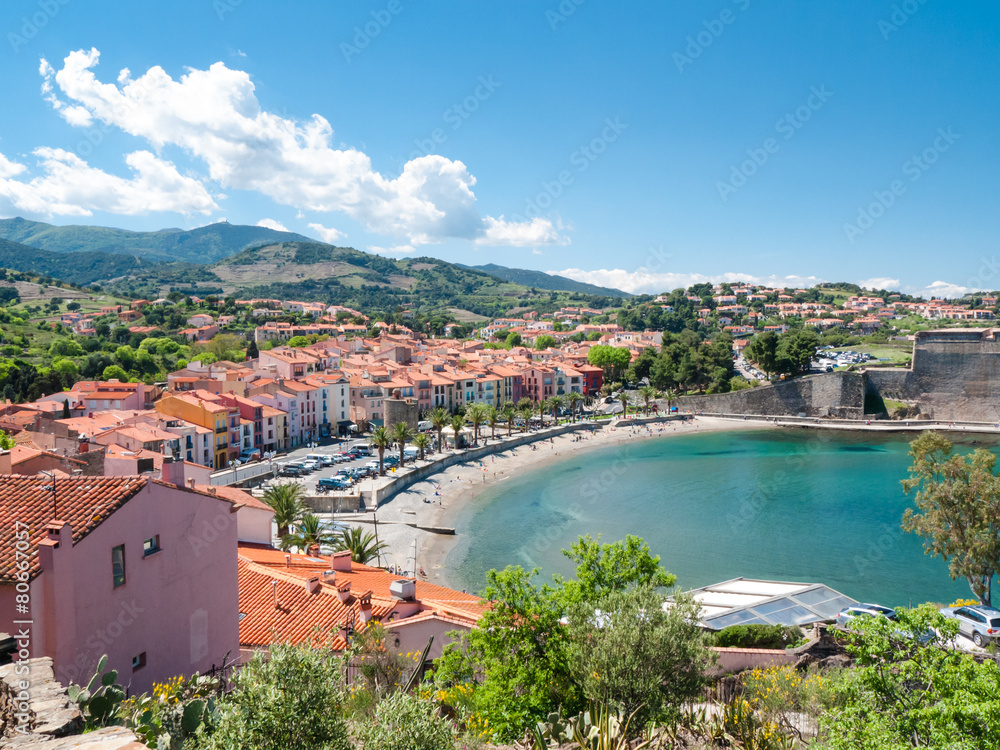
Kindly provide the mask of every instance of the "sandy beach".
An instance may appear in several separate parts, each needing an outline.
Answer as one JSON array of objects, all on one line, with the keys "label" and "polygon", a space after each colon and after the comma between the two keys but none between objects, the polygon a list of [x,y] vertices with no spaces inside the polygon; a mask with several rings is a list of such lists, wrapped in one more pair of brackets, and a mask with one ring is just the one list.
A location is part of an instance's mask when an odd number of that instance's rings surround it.
[{"label": "sandy beach", "polygon": [[[748,425],[744,422],[706,417],[695,417],[686,421],[605,427],[594,432],[580,432],[561,435],[446,468],[398,493],[377,510],[378,539],[389,546],[382,559],[382,565],[394,566],[410,575],[417,574],[421,579],[450,586],[448,571],[443,564],[446,556],[458,540],[457,536],[430,532],[410,526],[450,527],[463,508],[485,490],[544,463],[584,451],[597,450],[631,441],[725,430],[765,429],[769,425],[759,423]],[[373,528],[371,513],[363,519],[337,517],[338,522]]]}]

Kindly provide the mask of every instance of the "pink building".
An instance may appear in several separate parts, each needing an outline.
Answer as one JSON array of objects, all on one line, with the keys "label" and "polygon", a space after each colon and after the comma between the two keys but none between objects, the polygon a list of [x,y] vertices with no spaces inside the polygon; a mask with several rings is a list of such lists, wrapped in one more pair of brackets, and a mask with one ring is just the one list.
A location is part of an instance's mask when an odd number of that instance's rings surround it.
[{"label": "pink building", "polygon": [[27,630],[30,657],[50,656],[60,682],[88,680],[102,654],[108,654],[108,668],[119,670],[119,680],[137,694],[182,673],[203,672],[239,654],[237,580],[237,504],[220,494],[143,477],[59,477],[54,483],[46,477],[2,476],[0,480],[0,513],[6,521],[0,533],[0,628],[15,634]]}]

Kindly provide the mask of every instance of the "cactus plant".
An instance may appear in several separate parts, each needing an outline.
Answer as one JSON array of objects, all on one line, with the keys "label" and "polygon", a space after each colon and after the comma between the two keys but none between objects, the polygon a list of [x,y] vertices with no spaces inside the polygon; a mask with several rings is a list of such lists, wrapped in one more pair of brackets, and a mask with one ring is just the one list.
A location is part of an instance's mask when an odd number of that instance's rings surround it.
[{"label": "cactus plant", "polygon": [[117,684],[117,670],[104,671],[109,657],[105,654],[100,659],[95,672],[84,688],[72,682],[66,690],[71,701],[76,703],[88,728],[95,728],[117,723],[117,711],[126,697],[125,689]]}]

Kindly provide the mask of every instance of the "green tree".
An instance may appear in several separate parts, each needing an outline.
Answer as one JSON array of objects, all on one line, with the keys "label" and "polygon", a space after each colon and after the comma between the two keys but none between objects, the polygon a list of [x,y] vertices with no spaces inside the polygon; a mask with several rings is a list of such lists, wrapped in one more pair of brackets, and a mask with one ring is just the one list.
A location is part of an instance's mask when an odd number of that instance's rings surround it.
[{"label": "green tree", "polygon": [[516,332],[511,332],[506,336],[505,343],[505,347],[508,349],[521,346],[522,344],[522,335]]},{"label": "green tree", "polygon": [[611,706],[632,718],[630,733],[641,731],[651,720],[664,718],[679,719],[682,705],[699,695],[706,680],[705,671],[714,658],[706,642],[707,636],[700,626],[700,607],[690,596],[680,595],[664,610],[664,598],[648,587],[613,592],[598,602],[580,602],[570,610],[571,667],[576,680],[592,703]]},{"label": "green tree", "polygon": [[949,562],[949,571],[952,579],[965,578],[976,597],[985,605],[990,606],[992,580],[1000,567],[1000,480],[994,472],[996,456],[986,449],[976,449],[970,456],[954,455],[952,443],[938,433],[925,432],[911,444],[910,453],[913,460],[908,477],[902,482],[905,493],[914,493],[915,509],[909,507],[903,515],[902,528],[924,538],[925,552]]},{"label": "green tree", "polygon": [[384,476],[384,454],[386,449],[390,448],[393,444],[393,439],[390,431],[383,426],[378,426],[373,430],[370,442],[376,449],[378,453],[379,469],[380,476]]},{"label": "green tree", "polygon": [[397,422],[391,429],[390,434],[394,442],[399,447],[399,467],[404,466],[405,450],[405,445],[413,439],[414,433],[407,423],[403,422]]},{"label": "green tree", "polygon": [[125,370],[132,370],[135,364],[136,352],[131,346],[125,345],[117,347],[115,354],[115,358],[120,366]]},{"label": "green tree", "polygon": [[529,572],[518,566],[511,566],[501,571],[489,570],[483,596],[494,604],[484,613],[479,623],[463,640],[447,645],[433,675],[435,683],[441,688],[461,683],[471,688],[476,712],[488,720],[488,731],[493,741],[512,741],[522,737],[526,729],[561,705],[565,715],[572,715],[582,708],[582,696],[571,675],[569,663],[569,643],[567,631],[560,621],[562,614],[558,601],[549,593],[536,587],[532,580],[538,570]]},{"label": "green tree", "polygon": [[309,345],[309,339],[305,336],[294,336],[289,339],[287,343],[288,346],[294,348],[299,348],[304,347]]},{"label": "green tree", "polygon": [[566,397],[569,407],[572,421],[576,422],[576,415],[578,407],[582,409],[582,402],[586,399],[580,392],[572,391]]},{"label": "green tree", "polygon": [[427,451],[431,449],[431,439],[424,433],[420,433],[413,437],[413,445],[420,451],[419,458],[423,460]]},{"label": "green tree", "polygon": [[81,345],[72,339],[64,338],[60,338],[53,341],[49,348],[49,353],[50,357],[78,357],[84,355],[84,351]]},{"label": "green tree", "polygon": [[500,411],[502,420],[508,426],[508,437],[511,436],[515,419],[517,414],[516,406],[512,402],[508,401],[503,403]]},{"label": "green tree", "polygon": [[656,388],[649,386],[642,386],[638,391],[639,396],[643,400],[645,416],[648,416],[650,412],[651,404],[656,398],[658,394]]},{"label": "green tree", "polygon": [[454,446],[456,450],[459,449],[460,441],[464,442],[462,435],[465,423],[465,418],[460,415],[455,415],[452,419],[450,426],[452,427],[454,442]]},{"label": "green tree", "polygon": [[660,556],[653,556],[645,541],[640,537],[629,535],[623,540],[610,543],[602,543],[600,534],[596,540],[589,535],[583,535],[567,550],[563,550],[563,555],[574,563],[575,578],[567,580],[559,576],[553,576],[559,591],[559,598],[567,607],[584,601],[594,603],[613,593],[638,587],[659,588],[669,588],[676,584],[676,576],[666,571],[660,564]]},{"label": "green tree", "polygon": [[277,527],[279,540],[284,540],[290,534],[290,527],[298,523],[306,512],[306,507],[303,501],[303,487],[294,481],[271,485],[264,493],[263,500],[274,512],[274,521]]},{"label": "green tree", "polygon": [[534,412],[533,406],[528,406],[520,406],[517,411],[517,415],[522,421],[522,433],[527,432],[531,418]]},{"label": "green tree", "polygon": [[479,431],[480,426],[487,421],[488,417],[486,404],[476,403],[466,408],[465,418],[473,427],[474,434],[473,441],[473,446],[478,445]]},{"label": "green tree", "polygon": [[755,334],[745,348],[743,353],[745,358],[754,363],[763,371],[768,374],[774,374],[778,372],[778,335],[772,331]]},{"label": "green tree", "polygon": [[445,426],[449,425],[450,419],[448,413],[443,408],[437,407],[429,414],[429,420],[437,435],[438,450],[443,453],[444,447],[442,440],[442,432]]},{"label": "green tree", "polygon": [[535,341],[535,350],[542,351],[549,348],[557,348],[559,344],[558,340],[554,337],[548,334],[544,334],[537,337]]},{"label": "green tree", "polygon": [[624,347],[615,347],[608,345],[596,345],[591,347],[588,353],[588,363],[603,368],[605,382],[619,381],[623,379],[631,361],[631,351]]},{"label": "green tree", "polygon": [[957,621],[945,618],[928,604],[914,610],[898,609],[895,622],[884,618],[863,618],[849,635],[848,651],[857,663],[836,682],[835,701],[820,717],[824,746],[836,750],[906,750],[916,747],[970,750],[991,750],[1000,746],[1000,670],[994,660],[978,661],[971,655],[943,645],[957,634]]},{"label": "green tree", "polygon": [[622,406],[623,410],[622,414],[623,418],[627,417],[628,411],[628,407],[631,402],[631,398],[627,392],[623,388],[619,393],[617,397]]},{"label": "green tree", "polygon": [[359,527],[354,527],[341,530],[340,535],[334,537],[331,544],[335,551],[350,550],[352,561],[362,564],[366,564],[380,557],[381,552],[388,548],[384,542],[377,542],[374,532],[365,530]]},{"label": "green tree", "polygon": [[254,748],[260,750],[348,750],[352,747],[343,715],[343,669],[340,657],[331,649],[275,643],[265,652],[260,652],[233,677],[233,688],[220,703],[220,712],[215,730],[205,739],[206,745],[214,750],[231,750],[235,748]]},{"label": "green tree", "polygon": [[282,540],[284,548],[297,548],[300,552],[308,554],[311,548],[316,547],[333,546],[336,536],[329,532],[318,517],[311,513],[306,513],[296,522],[295,532]]},{"label": "green tree", "polygon": [[119,365],[110,365],[104,368],[102,375],[102,380],[109,380],[116,379],[122,382],[130,382],[128,374]]}]

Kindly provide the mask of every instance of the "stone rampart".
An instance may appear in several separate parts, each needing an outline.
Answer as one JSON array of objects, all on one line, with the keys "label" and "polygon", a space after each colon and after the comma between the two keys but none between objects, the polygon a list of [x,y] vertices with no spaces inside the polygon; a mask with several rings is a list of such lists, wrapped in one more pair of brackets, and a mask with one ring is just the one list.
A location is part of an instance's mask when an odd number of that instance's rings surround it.
[{"label": "stone rampart", "polygon": [[674,402],[681,413],[715,413],[818,417],[844,419],[863,419],[865,386],[861,373],[845,372],[812,375],[730,393],[681,397]]}]

